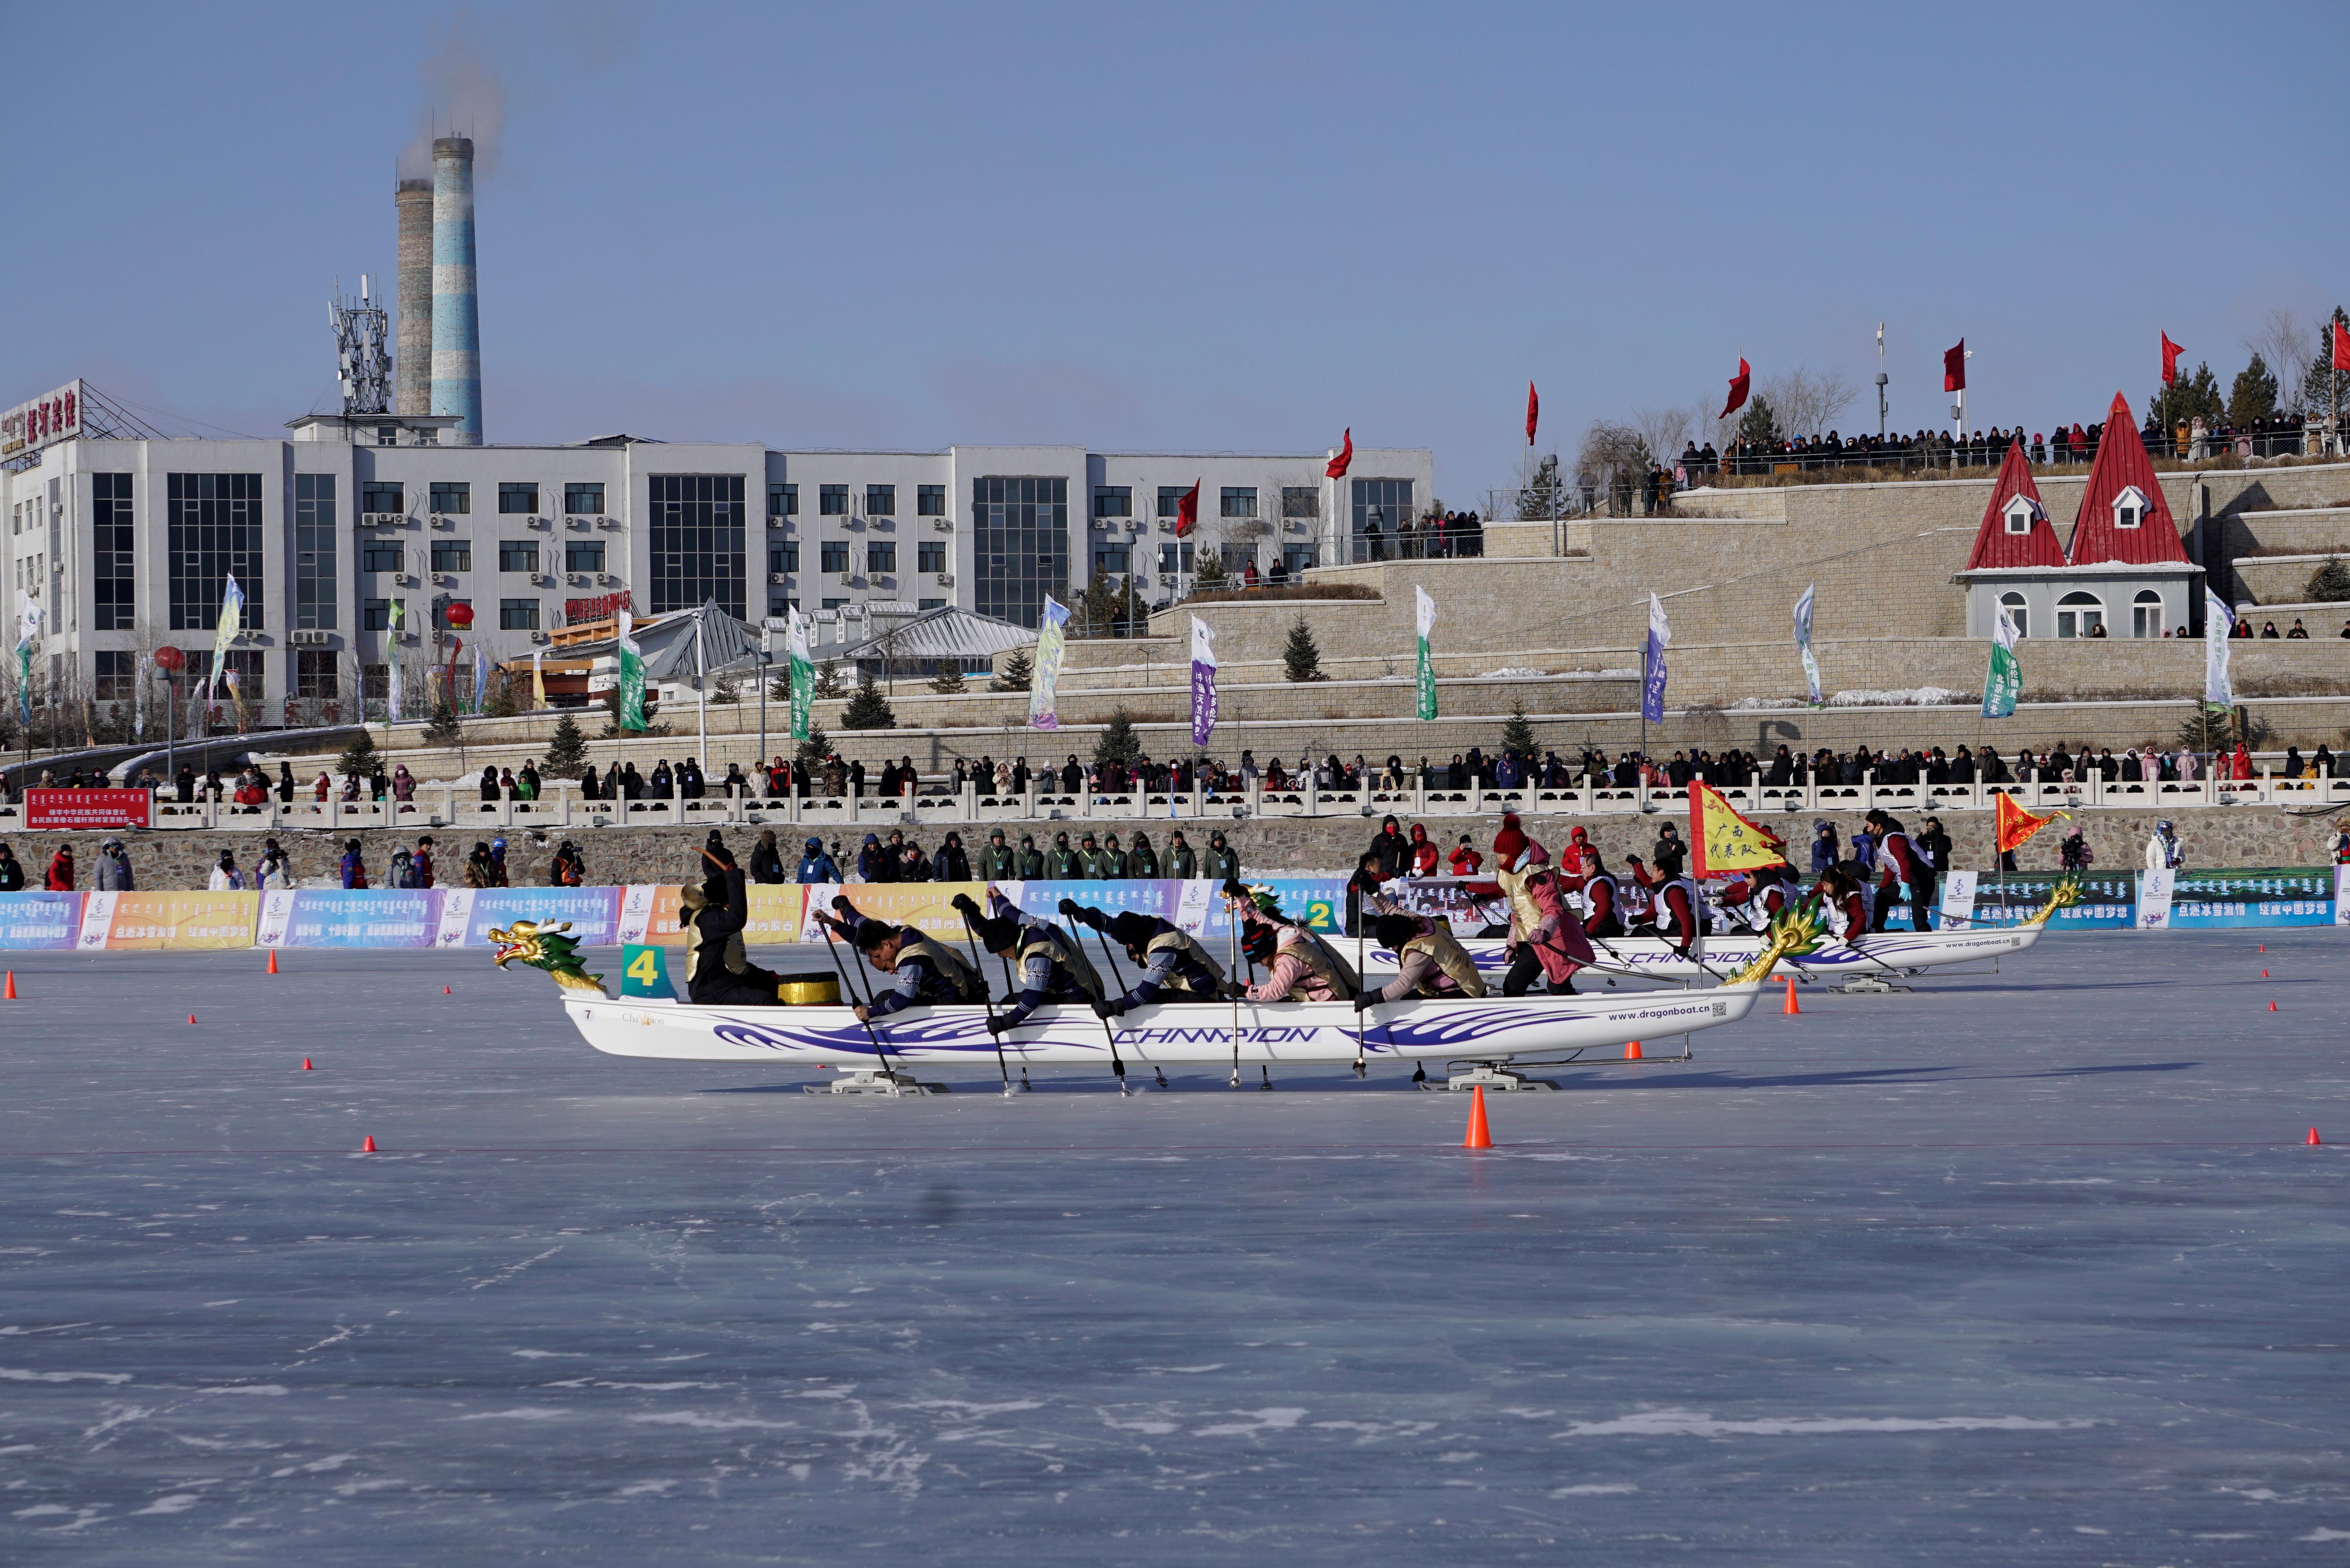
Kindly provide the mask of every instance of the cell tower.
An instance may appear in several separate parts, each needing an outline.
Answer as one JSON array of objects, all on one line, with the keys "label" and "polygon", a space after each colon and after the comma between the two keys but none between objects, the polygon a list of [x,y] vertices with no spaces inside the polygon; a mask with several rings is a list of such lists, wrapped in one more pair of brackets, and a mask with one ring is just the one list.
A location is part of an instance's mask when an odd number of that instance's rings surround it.
[{"label": "cell tower", "polygon": [[391,412],[392,363],[387,349],[387,313],[371,299],[370,277],[363,273],[357,302],[330,299],[329,321],[337,341],[339,383],[345,415],[378,415]]}]

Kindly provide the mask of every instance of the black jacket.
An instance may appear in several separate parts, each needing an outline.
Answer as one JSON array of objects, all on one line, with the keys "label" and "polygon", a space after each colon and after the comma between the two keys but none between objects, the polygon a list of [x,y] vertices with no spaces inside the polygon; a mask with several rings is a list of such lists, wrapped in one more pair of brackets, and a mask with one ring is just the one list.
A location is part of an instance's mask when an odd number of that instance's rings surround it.
[{"label": "black jacket", "polygon": [[748,924],[745,875],[739,867],[729,867],[724,874],[725,902],[710,904],[690,918],[691,940],[695,954],[694,973],[689,984],[690,1002],[739,1006],[777,1004],[778,978],[773,973],[748,962],[740,973],[726,969],[725,960],[728,945]]}]

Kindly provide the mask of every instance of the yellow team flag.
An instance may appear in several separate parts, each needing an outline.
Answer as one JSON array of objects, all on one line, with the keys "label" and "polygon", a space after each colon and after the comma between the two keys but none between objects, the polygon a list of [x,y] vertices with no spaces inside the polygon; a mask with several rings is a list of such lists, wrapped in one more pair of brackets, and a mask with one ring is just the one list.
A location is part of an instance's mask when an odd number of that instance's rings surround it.
[{"label": "yellow team flag", "polygon": [[1769,867],[1787,867],[1783,841],[1766,828],[1744,817],[1711,787],[1693,778],[1688,784],[1693,877],[1737,875]]}]

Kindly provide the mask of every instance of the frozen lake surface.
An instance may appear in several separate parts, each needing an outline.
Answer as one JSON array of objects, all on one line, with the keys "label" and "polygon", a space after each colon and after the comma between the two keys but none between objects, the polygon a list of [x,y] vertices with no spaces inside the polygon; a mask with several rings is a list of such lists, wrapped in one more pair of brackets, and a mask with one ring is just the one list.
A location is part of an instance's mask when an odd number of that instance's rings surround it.
[{"label": "frozen lake surface", "polygon": [[2338,1563],[2350,1556],[2350,1267],[2344,1149],[2302,1147],[2311,1125],[2349,1147],[2343,935],[2235,931],[2053,938],[1999,973],[1923,980],[1908,997],[1828,997],[1698,1037],[1695,1063],[1565,1069],[1565,1093],[1492,1097],[1495,1151],[1462,1152],[1463,1097],[1411,1092],[1403,1075],[1288,1076],[1269,1095],[1204,1075],[1121,1101],[1104,1075],[890,1103],[802,1096],[808,1075],[605,1059],[577,1041],[542,974],[493,972],[485,955],[296,952],[269,978],[261,954],[18,954],[19,1001],[0,1006],[0,1561],[111,1563],[510,1562],[890,1563]]}]

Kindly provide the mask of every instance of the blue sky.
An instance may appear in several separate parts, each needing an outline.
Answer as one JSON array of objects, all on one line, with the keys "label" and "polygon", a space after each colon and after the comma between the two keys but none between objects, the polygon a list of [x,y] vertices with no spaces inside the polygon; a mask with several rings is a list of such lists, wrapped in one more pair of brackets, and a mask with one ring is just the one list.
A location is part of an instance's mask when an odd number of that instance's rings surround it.
[{"label": "blue sky", "polygon": [[324,302],[334,278],[392,273],[395,161],[433,109],[496,138],[478,191],[485,419],[491,441],[569,441],[605,431],[837,446],[1036,441],[1109,449],[1321,450],[1351,425],[1358,443],[1431,446],[1443,498],[1467,505],[1518,461],[1525,380],[1542,384],[1544,448],[1568,452],[1592,419],[1717,397],[1742,351],[1762,379],[1797,364],[1845,372],[1862,389],[1843,427],[1873,426],[1874,327],[1887,320],[1894,425],[1941,421],[1939,351],[1968,338],[1978,424],[2096,419],[2116,388],[2141,403],[2165,329],[2228,380],[2271,308],[2312,317],[2350,294],[2350,205],[2332,174],[2350,14],[2342,7],[1243,7],[626,5],[580,2],[463,7],[113,6],[100,26],[69,7],[16,8],[7,26],[18,62],[0,117],[18,171],[0,276],[15,302],[2,402],[74,376],[180,418],[258,434],[334,397]]}]

